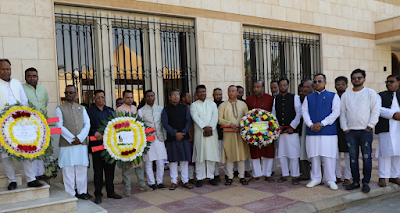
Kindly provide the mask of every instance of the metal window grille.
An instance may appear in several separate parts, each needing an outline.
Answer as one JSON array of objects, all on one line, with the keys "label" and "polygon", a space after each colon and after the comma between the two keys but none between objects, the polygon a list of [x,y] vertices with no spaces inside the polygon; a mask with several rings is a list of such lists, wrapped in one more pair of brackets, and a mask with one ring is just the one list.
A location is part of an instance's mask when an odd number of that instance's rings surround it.
[{"label": "metal window grille", "polygon": [[93,92],[98,89],[103,89],[106,94],[106,104],[115,107],[115,99],[121,97],[124,90],[132,90],[135,102],[139,105],[143,98],[143,92],[151,88],[156,94],[156,103],[164,107],[168,102],[168,93],[170,89],[177,88],[184,92],[192,93],[197,85],[197,70],[195,32],[194,20],[181,20],[173,18],[140,14],[134,14],[126,12],[115,12],[114,16],[112,11],[102,11],[103,15],[97,11],[91,15],[71,12],[66,13],[61,10],[55,13],[56,40],[61,102],[64,98],[63,91],[66,85],[74,85],[78,88],[80,103],[88,106],[94,103]]},{"label": "metal window grille", "polygon": [[[303,81],[311,79],[313,75],[319,72],[321,67],[320,56],[320,41],[318,35],[310,34],[302,34],[293,32],[281,31],[271,31],[267,29],[263,29],[245,28],[243,36],[244,63],[246,95],[251,95],[254,81],[263,81],[267,85],[274,80],[278,80],[282,78],[288,78],[290,82],[290,86],[289,90],[293,93],[297,91],[297,86]],[[270,93],[270,88],[266,85],[265,90]]]}]

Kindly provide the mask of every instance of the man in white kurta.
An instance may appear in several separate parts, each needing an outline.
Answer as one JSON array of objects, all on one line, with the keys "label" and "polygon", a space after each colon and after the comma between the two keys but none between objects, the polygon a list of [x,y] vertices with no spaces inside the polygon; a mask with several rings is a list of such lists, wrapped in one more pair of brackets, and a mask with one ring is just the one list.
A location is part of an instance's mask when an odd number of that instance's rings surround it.
[{"label": "man in white kurta", "polygon": [[214,185],[218,185],[218,181],[214,179],[214,174],[216,162],[220,162],[221,160],[220,149],[218,141],[217,122],[218,124],[218,110],[217,106],[214,102],[206,100],[206,89],[204,85],[200,85],[195,89],[199,99],[191,105],[190,110],[191,116],[194,123],[194,133],[195,137],[194,139],[193,156],[192,160],[196,163],[196,177],[197,179],[196,186],[201,188],[203,179],[208,178],[210,179],[210,184]]},{"label": "man in white kurta", "polygon": [[315,186],[322,182],[321,163],[320,157],[323,157],[324,163],[324,173],[327,184],[333,190],[337,190],[338,188],[335,182],[336,180],[335,172],[336,160],[338,153],[337,127],[336,120],[340,114],[340,99],[337,94],[325,90],[326,78],[324,74],[316,74],[314,77],[314,86],[315,92],[307,96],[304,101],[302,106],[302,110],[304,122],[307,126],[306,146],[307,154],[311,161],[312,170],[311,171],[311,180],[306,187],[310,188]]},{"label": "man in white kurta", "polygon": [[[166,140],[165,131],[162,125],[161,120],[162,107],[154,103],[155,97],[155,93],[151,90],[149,90],[144,93],[144,99],[146,103],[142,108],[138,110],[138,114],[144,121],[149,128],[154,128],[154,132],[147,135],[148,136],[155,135],[156,139],[153,141],[151,141],[150,149],[143,155],[143,159],[144,159],[148,185],[154,190],[159,189],[166,189],[163,183],[164,169],[164,160],[167,159],[167,154],[164,142]],[[153,162],[157,163],[156,164],[156,175],[157,185],[154,178],[153,167]]]},{"label": "man in white kurta", "polygon": [[[28,106],[28,100],[25,93],[23,88],[20,82],[16,79],[11,78],[11,63],[6,59],[0,59],[0,91],[3,93],[7,93],[7,95],[4,94],[0,95],[0,111],[2,111],[6,104],[12,105],[18,102],[25,106]],[[2,163],[6,173],[8,180],[9,184],[8,189],[11,190],[15,189],[17,186],[17,179],[15,175],[15,171],[7,153],[1,153]],[[23,160],[22,163],[28,184],[29,187],[38,187],[43,185],[36,180],[32,162],[28,160]]]},{"label": "man in white kurta", "polygon": [[88,148],[86,140],[90,129],[90,119],[84,107],[74,102],[77,91],[74,86],[67,86],[65,89],[65,103],[56,108],[55,116],[59,118],[59,122],[55,126],[62,129],[59,145],[60,147],[59,162],[59,167],[62,168],[65,191],[74,196],[75,194],[75,184],[77,189],[77,197],[86,200],[91,197],[87,193],[87,170],[89,165],[88,154]]},{"label": "man in white kurta", "polygon": [[299,134],[295,131],[300,122],[301,116],[301,104],[299,96],[288,93],[289,80],[284,78],[278,82],[280,93],[274,100],[274,102],[272,110],[272,114],[276,115],[280,126],[282,126],[282,131],[278,139],[279,146],[278,147],[278,158],[280,159],[280,163],[282,171],[282,176],[277,182],[284,182],[289,175],[288,159],[290,159],[290,174],[292,177],[292,181],[293,185],[298,185],[299,181],[298,177],[300,176],[299,162],[300,154],[300,147]]},{"label": "man in white kurta", "polygon": [[378,158],[379,166],[379,180],[378,185],[382,187],[386,185],[385,178],[389,178],[389,181],[400,185],[400,111],[399,102],[400,96],[399,83],[400,77],[396,75],[390,75],[387,79],[386,83],[387,91],[382,92],[377,95],[377,101],[380,107],[380,117],[375,130],[379,137],[378,147],[376,151],[376,157]]}]

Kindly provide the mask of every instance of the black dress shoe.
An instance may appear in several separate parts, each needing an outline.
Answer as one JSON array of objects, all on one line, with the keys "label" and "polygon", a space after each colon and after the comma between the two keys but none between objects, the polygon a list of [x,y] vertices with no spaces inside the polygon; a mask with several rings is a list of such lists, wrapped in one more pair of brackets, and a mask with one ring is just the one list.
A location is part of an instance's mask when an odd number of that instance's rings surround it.
[{"label": "black dress shoe", "polygon": [[211,185],[218,186],[218,180],[214,179],[210,179],[212,180],[209,180],[209,182]]},{"label": "black dress shoe", "polygon": [[351,184],[346,186],[346,190],[352,190],[358,188],[360,188],[360,184],[354,182]]},{"label": "black dress shoe", "polygon": [[88,195],[84,193],[80,194],[76,194],[75,196],[80,199],[86,200],[90,199],[86,196]]},{"label": "black dress shoe", "polygon": [[95,203],[98,204],[102,203],[102,199],[101,196],[96,196],[95,199]]},{"label": "black dress shoe", "polygon": [[161,183],[157,185],[159,189],[163,189],[162,190],[166,189],[165,185]]},{"label": "black dress shoe", "polygon": [[13,190],[17,188],[17,183],[15,182],[11,182],[8,187],[8,190]]},{"label": "black dress shoe", "polygon": [[251,172],[245,171],[245,177],[251,177],[253,176],[249,173]]},{"label": "black dress shoe", "polygon": [[148,186],[154,190],[157,190],[158,188],[156,184],[155,184]]},{"label": "black dress shoe", "polygon": [[90,199],[94,197],[88,193],[86,193],[87,198]]},{"label": "black dress shoe", "polygon": [[44,185],[37,180],[33,180],[35,181],[32,181],[27,184],[29,188],[30,187],[40,187]]},{"label": "black dress shoe", "polygon": [[[122,199],[122,196],[115,193],[115,192],[112,194],[107,196],[108,198],[121,199]],[[97,195],[96,198],[97,200]]]},{"label": "black dress shoe", "polygon": [[196,187],[202,187],[203,185],[203,184],[202,180],[197,180],[196,183]]},{"label": "black dress shoe", "polygon": [[368,184],[363,184],[362,188],[362,192],[367,193],[370,191],[370,188]]},{"label": "black dress shoe", "polygon": [[221,182],[220,176],[218,175],[213,177],[215,178],[214,179],[218,181],[216,182]]}]

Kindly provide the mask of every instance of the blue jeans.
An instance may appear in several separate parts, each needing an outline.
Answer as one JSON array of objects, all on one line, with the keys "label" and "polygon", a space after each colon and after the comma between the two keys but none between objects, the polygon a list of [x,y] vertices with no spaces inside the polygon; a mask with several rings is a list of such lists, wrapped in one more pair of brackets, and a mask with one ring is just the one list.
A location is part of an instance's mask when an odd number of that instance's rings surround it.
[{"label": "blue jeans", "polygon": [[371,178],[372,162],[371,151],[372,153],[372,148],[373,132],[364,130],[351,130],[347,133],[345,133],[345,137],[347,144],[349,148],[350,162],[351,171],[354,183],[359,183],[360,181],[359,164],[358,160],[359,154],[359,147],[361,147],[362,156],[363,162],[363,173],[364,179],[363,177],[362,183],[368,184]]}]

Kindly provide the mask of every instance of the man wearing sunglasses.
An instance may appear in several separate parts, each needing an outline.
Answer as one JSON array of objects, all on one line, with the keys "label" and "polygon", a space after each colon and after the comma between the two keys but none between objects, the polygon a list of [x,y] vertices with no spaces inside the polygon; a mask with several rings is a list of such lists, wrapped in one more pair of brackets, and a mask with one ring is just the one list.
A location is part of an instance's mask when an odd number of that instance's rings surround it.
[{"label": "man wearing sunglasses", "polygon": [[398,145],[400,141],[400,109],[399,105],[400,101],[400,94],[399,85],[400,77],[394,74],[387,77],[386,85],[387,91],[380,92],[377,97],[377,101],[380,107],[380,116],[374,132],[379,135],[379,142],[376,154],[379,164],[379,180],[378,185],[382,187],[386,186],[385,178],[389,178],[389,182],[391,182],[400,185],[400,148]]},{"label": "man wearing sunglasses", "polygon": [[370,191],[369,183],[371,178],[372,162],[371,156],[373,135],[372,130],[378,121],[380,110],[379,104],[377,101],[377,97],[376,92],[372,89],[364,87],[364,84],[366,75],[364,70],[356,69],[351,74],[351,81],[353,85],[353,89],[344,93],[341,98],[341,104],[340,125],[345,134],[345,139],[349,147],[350,163],[351,171],[353,179],[353,183],[345,187],[348,191],[356,188],[360,188],[360,178],[358,157],[360,146],[363,158],[363,177],[362,184],[363,182],[362,192],[367,193]]},{"label": "man wearing sunglasses", "polygon": [[303,116],[304,122],[307,126],[306,137],[306,148],[308,157],[311,159],[311,181],[305,186],[309,188],[313,187],[321,183],[322,179],[321,166],[321,162],[320,158],[323,157],[324,163],[324,174],[327,185],[333,190],[337,190],[335,171],[336,159],[338,151],[337,127],[336,120],[340,114],[340,99],[337,94],[330,92],[325,89],[326,81],[326,75],[319,73],[314,76],[314,86],[315,92],[306,96],[302,106]]},{"label": "man wearing sunglasses", "polygon": [[[89,166],[88,153],[88,148],[86,140],[85,140],[88,135],[90,128],[90,120],[85,108],[81,105],[75,103],[75,98],[77,94],[76,86],[68,85],[65,89],[65,102],[56,108],[55,116],[59,118],[59,122],[56,123],[56,127],[62,129],[61,136],[59,142],[60,151],[59,158],[59,167],[62,168],[63,179],[66,192],[81,199],[88,200],[91,196],[87,194],[87,167]],[[75,184],[77,188],[77,195],[75,191]]]}]

